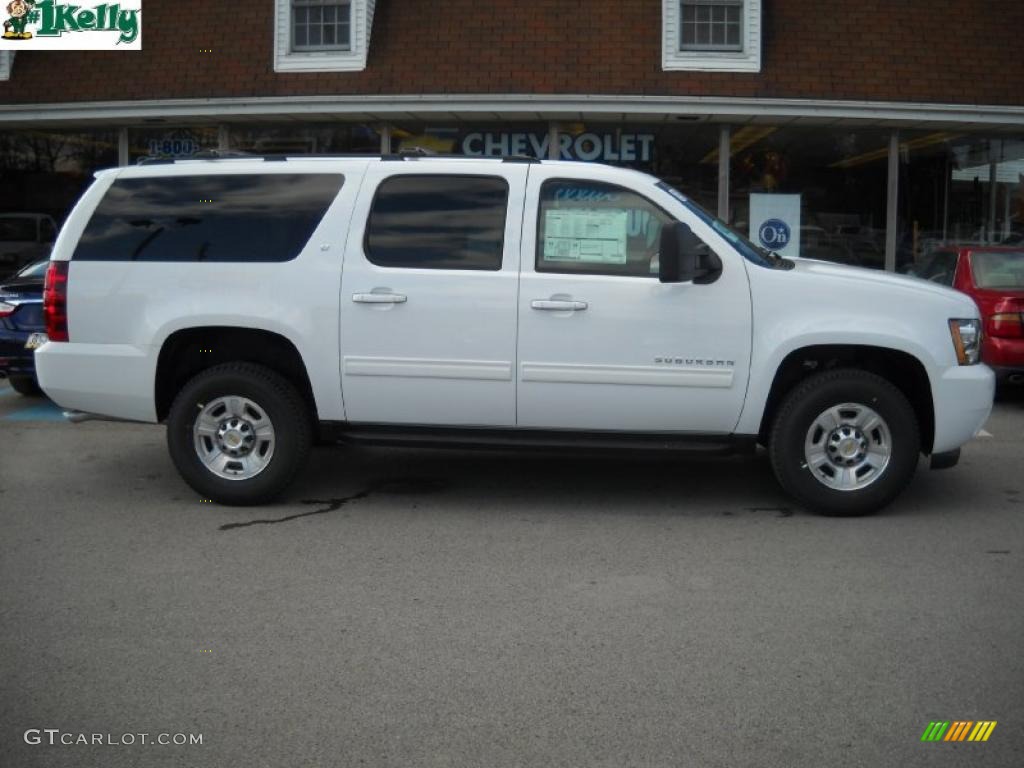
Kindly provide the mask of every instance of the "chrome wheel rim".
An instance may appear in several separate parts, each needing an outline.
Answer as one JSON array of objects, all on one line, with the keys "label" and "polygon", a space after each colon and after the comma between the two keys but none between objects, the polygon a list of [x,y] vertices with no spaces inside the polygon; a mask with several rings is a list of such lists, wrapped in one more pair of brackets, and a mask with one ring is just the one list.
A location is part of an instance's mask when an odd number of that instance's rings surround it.
[{"label": "chrome wheel rim", "polygon": [[217,398],[201,407],[193,427],[194,448],[199,459],[210,472],[223,479],[234,480],[246,480],[256,476],[268,466],[272,458],[276,441],[274,427],[265,410],[252,400],[241,396],[231,395]]},{"label": "chrome wheel rim", "polygon": [[815,418],[807,432],[804,447],[805,466],[820,483],[834,490],[845,491],[860,490],[874,483],[884,474],[892,455],[891,433],[885,420],[872,408],[859,403],[843,403],[824,410]]}]

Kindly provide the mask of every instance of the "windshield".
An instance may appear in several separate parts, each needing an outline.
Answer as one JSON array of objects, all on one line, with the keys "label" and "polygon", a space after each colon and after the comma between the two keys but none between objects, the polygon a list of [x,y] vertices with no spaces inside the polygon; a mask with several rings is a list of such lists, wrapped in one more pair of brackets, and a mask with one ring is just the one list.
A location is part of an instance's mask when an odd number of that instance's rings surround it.
[{"label": "windshield", "polygon": [[971,266],[975,284],[978,288],[989,289],[1001,289],[1024,290],[1024,251],[1013,251],[1009,252],[975,252],[971,254]]},{"label": "windshield", "polygon": [[698,204],[664,181],[659,181],[657,186],[683,204],[697,216],[702,221],[710,226],[723,237],[747,260],[764,267],[770,267],[775,266],[768,251],[756,245],[748,239],[730,227],[724,222],[704,209]]},{"label": "windshield", "polygon": [[44,277],[49,263],[48,258],[31,264],[24,268],[15,275],[16,278],[27,278]]},{"label": "windshield", "polygon": [[0,241],[36,241],[36,223],[34,219],[25,217],[0,217]]}]

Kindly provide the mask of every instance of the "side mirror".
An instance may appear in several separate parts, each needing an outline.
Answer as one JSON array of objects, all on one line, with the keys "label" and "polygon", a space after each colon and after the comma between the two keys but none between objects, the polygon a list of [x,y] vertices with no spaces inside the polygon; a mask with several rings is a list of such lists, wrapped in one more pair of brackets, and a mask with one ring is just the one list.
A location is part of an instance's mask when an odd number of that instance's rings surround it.
[{"label": "side mirror", "polygon": [[718,256],[713,252],[695,235],[686,223],[675,222],[662,229],[659,256],[659,280],[663,283],[693,282],[697,284],[713,283],[721,273],[722,265]]}]

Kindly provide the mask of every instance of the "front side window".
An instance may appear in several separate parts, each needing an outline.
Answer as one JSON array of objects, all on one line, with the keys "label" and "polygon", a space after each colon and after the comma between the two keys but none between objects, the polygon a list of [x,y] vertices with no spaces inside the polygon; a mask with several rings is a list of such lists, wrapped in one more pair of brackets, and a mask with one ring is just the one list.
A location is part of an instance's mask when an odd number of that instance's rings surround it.
[{"label": "front side window", "polygon": [[349,2],[338,2],[330,0],[292,0],[292,51],[349,50],[351,43],[351,6]]},{"label": "front side window", "polygon": [[93,213],[73,254],[73,260],[109,261],[214,262],[281,262],[293,259],[302,251],[342,186],[343,178],[340,174],[226,174],[195,176],[167,176],[115,180]]},{"label": "front side window", "polygon": [[536,268],[538,272],[553,272],[616,275],[646,277],[657,276],[661,231],[672,219],[668,214],[639,194],[611,184],[579,180],[549,180],[542,186],[540,198]]},{"label": "front side window", "polygon": [[379,185],[369,216],[365,244],[365,253],[370,262],[380,267],[500,271],[501,267],[509,186],[504,178],[484,176],[406,175],[390,177]]},{"label": "front side window", "polygon": [[680,46],[681,50],[714,50],[735,51],[742,50],[742,42],[743,0],[681,0],[681,32]]},{"label": "front side window", "polygon": [[922,279],[948,286],[953,286],[958,257],[956,252],[944,251],[939,251],[932,254],[928,261],[918,270],[916,276]]},{"label": "front side window", "polygon": [[710,213],[697,203],[664,181],[659,181],[657,186],[683,204],[689,210],[721,236],[738,252],[747,260],[763,267],[774,267],[775,263],[767,250],[756,245],[723,221]]}]

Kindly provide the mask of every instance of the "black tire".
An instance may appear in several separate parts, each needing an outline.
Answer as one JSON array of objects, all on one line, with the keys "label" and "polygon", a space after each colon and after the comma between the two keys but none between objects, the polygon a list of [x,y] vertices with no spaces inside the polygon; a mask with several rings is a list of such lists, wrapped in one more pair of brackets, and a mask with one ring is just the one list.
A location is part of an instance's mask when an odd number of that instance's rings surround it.
[{"label": "black tire", "polygon": [[[903,393],[892,384],[878,375],[857,369],[839,369],[815,374],[802,381],[786,396],[777,413],[770,435],[769,454],[775,475],[784,489],[812,511],[831,516],[856,516],[870,514],[885,506],[904,490],[916,471],[920,450],[920,434],[915,412]],[[875,478],[862,488],[837,490],[818,478],[805,459],[805,442],[815,420],[829,408],[846,403],[867,406],[883,419],[891,438],[891,449],[888,463]],[[836,471],[828,467],[825,472]]]},{"label": "black tire", "polygon": [[[263,366],[240,362],[219,365],[199,373],[185,385],[174,400],[167,419],[167,439],[170,455],[182,478],[204,498],[228,505],[251,505],[265,503],[274,499],[290,484],[306,461],[312,442],[311,416],[307,405],[297,390],[286,378]],[[249,399],[263,410],[273,426],[274,438],[273,452],[265,467],[258,474],[246,479],[229,479],[218,476],[203,463],[196,448],[193,432],[194,425],[204,406],[217,398],[234,395]]]},{"label": "black tire", "polygon": [[10,385],[15,391],[25,396],[38,396],[42,394],[41,389],[35,379],[31,377],[19,377],[10,377]]}]

